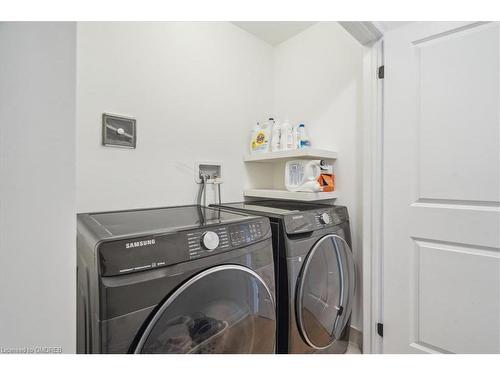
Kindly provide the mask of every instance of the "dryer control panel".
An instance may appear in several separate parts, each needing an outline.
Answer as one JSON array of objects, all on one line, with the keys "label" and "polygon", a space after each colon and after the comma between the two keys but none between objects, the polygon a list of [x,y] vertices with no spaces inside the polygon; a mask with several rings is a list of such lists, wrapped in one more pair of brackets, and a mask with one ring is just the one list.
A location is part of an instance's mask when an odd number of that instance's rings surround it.
[{"label": "dryer control panel", "polygon": [[345,207],[341,206],[335,206],[335,207],[311,211],[299,212],[301,213],[287,215],[284,219],[286,232],[290,234],[296,234],[309,232],[332,226],[336,226],[343,222],[348,220],[347,211]]},{"label": "dryer control panel", "polygon": [[320,228],[323,226],[333,225],[337,225],[342,222],[342,221],[339,215],[333,211],[331,210],[327,210],[329,211],[319,212],[315,212],[315,214],[314,214],[317,226]]}]

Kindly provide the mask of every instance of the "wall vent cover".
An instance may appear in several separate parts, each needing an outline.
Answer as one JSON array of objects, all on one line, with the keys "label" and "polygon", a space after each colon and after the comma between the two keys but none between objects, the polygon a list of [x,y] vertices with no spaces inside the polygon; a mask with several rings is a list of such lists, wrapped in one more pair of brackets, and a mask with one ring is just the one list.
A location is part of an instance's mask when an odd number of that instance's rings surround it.
[{"label": "wall vent cover", "polygon": [[104,113],[102,114],[102,125],[103,129],[102,138],[102,144],[106,146],[111,146],[129,148],[136,148],[136,119],[128,117]]}]

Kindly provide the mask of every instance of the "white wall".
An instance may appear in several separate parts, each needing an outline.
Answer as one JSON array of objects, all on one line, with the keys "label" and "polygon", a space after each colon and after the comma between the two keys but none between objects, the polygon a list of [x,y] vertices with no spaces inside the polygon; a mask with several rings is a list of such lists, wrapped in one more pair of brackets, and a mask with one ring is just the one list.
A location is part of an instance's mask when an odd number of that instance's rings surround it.
[{"label": "white wall", "polygon": [[[242,161],[243,155],[247,150],[250,128],[257,119],[270,113],[272,102],[272,66],[273,50],[271,46],[227,22],[170,22],[166,23],[78,23],[78,154],[77,182],[78,212],[188,204],[195,203],[197,187],[194,183],[194,168],[196,160],[224,161],[223,200],[228,201],[242,200],[242,189],[248,180]],[[137,118],[138,141],[136,150],[101,147],[101,114],[104,112],[128,115]]]},{"label": "white wall", "polygon": [[362,329],[361,299],[362,221],[362,141],[363,57],[365,49],[336,22],[320,22],[281,44],[275,48],[274,65],[274,115],[279,119],[305,123],[314,147],[334,150],[338,152],[338,159],[334,165],[336,176],[336,186],[340,195],[335,204],[346,205],[350,213],[354,256],[358,270],[357,297],[352,323],[356,328]]},{"label": "white wall", "polygon": [[76,300],[75,199],[75,147],[76,23],[0,23],[0,260],[2,268],[0,274],[0,351],[32,349],[43,347],[59,347],[65,352],[74,352],[76,340],[75,311]]}]

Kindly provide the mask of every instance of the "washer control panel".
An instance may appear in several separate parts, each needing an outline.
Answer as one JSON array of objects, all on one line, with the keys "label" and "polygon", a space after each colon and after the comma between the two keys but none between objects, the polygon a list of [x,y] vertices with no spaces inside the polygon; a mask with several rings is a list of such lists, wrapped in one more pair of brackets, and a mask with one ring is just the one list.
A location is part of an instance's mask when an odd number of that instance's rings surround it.
[{"label": "washer control panel", "polygon": [[238,246],[249,243],[259,240],[262,236],[262,230],[260,222],[251,222],[237,225],[233,225],[230,229],[230,234],[231,244],[234,246]]},{"label": "washer control panel", "polygon": [[230,246],[227,227],[221,227],[208,230],[200,230],[187,233],[187,238],[189,255],[189,259],[194,259],[209,255],[209,253],[217,251],[223,251],[229,249]]},{"label": "washer control panel", "polygon": [[104,276],[114,276],[137,272],[141,272],[180,263],[242,248],[264,240],[271,239],[271,230],[268,218],[256,218],[248,220],[209,226],[204,228],[188,229],[179,232],[150,234],[137,237],[118,238],[99,242],[96,246],[96,255],[98,259],[99,275]]},{"label": "washer control panel", "polygon": [[264,226],[262,220],[233,224],[227,226],[213,227],[187,232],[186,236],[189,255],[189,259],[195,259],[230,250],[232,248],[239,247],[260,241],[267,235],[270,230]]},{"label": "washer control panel", "polygon": [[208,250],[210,251],[214,250],[219,246],[220,240],[218,234],[212,231],[206,231],[202,236],[201,242],[203,247]]}]

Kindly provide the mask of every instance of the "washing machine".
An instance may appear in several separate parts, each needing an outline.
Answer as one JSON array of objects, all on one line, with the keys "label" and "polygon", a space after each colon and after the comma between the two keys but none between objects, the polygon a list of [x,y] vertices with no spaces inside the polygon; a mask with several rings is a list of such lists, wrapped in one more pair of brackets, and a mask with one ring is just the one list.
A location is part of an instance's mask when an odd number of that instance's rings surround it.
[{"label": "washing machine", "polygon": [[163,208],[79,214],[77,218],[77,353],[275,353],[276,312],[275,307],[275,282],[270,224],[267,217],[247,216],[199,206],[180,206]]},{"label": "washing machine", "polygon": [[351,313],[355,290],[355,269],[351,249],[351,239],[348,213],[346,207],[304,202],[273,200],[262,200],[221,204],[216,207],[235,212],[269,217],[272,229],[277,291],[277,313],[278,317],[277,340],[277,353],[329,353],[336,354],[346,352],[349,339]]}]

